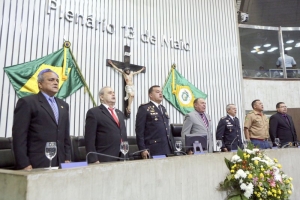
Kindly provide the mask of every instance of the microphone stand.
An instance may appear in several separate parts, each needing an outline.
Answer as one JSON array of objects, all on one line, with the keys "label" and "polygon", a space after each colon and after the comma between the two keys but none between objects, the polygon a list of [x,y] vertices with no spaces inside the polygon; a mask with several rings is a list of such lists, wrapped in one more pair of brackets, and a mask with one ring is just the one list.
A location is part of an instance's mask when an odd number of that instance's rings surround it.
[{"label": "microphone stand", "polygon": [[87,152],[86,159],[87,164],[88,162],[88,157],[90,154],[94,154],[103,156],[113,158],[124,160],[126,160],[126,158],[122,158],[114,156],[109,155],[96,152],[89,152],[88,154]]},{"label": "microphone stand", "polygon": [[237,138],[238,137],[237,135],[231,143],[230,145],[230,149],[231,147],[230,152],[232,149],[232,145]]}]

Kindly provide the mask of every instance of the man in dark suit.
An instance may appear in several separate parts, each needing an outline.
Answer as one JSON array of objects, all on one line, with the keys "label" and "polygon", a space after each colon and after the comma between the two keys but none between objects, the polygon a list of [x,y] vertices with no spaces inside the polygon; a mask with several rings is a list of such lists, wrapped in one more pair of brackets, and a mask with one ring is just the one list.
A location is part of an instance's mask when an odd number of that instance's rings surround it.
[{"label": "man in dark suit", "polygon": [[[97,107],[92,108],[88,111],[86,115],[85,136],[86,152],[96,152],[113,156],[118,157],[120,156],[120,147],[121,141],[127,141],[127,135],[125,123],[124,118],[124,114],[119,110],[114,107],[116,102],[114,90],[109,87],[104,87],[100,90],[99,95],[101,105]],[[119,159],[108,157],[102,156],[98,156],[94,154],[89,154],[88,159],[89,163],[96,163],[103,162],[116,161]]]},{"label": "man in dark suit", "polygon": [[298,138],[297,137],[296,132],[293,121],[290,115],[287,115],[287,107],[284,102],[280,102],[276,104],[277,113],[271,116],[270,119],[270,136],[273,143],[275,144],[274,142],[275,138],[279,138],[280,140],[281,146],[288,144],[290,141],[294,146]]},{"label": "man in dark suit", "polygon": [[[174,152],[174,147],[173,149],[174,141],[172,135],[170,134],[169,121],[169,116],[164,106],[160,105],[163,99],[162,91],[159,85],[155,85],[150,88],[148,92],[150,100],[150,102],[145,104],[140,105],[136,117],[136,137],[137,143],[139,150],[149,149],[151,155],[165,155],[170,154]],[[149,155],[149,151],[146,150],[141,153],[142,158],[146,159]]]},{"label": "man in dark suit", "polygon": [[238,147],[243,148],[241,134],[241,129],[240,125],[239,120],[236,116],[236,114],[237,110],[235,105],[233,104],[229,104],[226,106],[227,116],[221,118],[217,127],[216,136],[216,140],[221,140],[222,142],[221,152],[225,152],[238,149]]},{"label": "man in dark suit", "polygon": [[16,162],[17,169],[25,169],[29,170],[33,168],[40,168],[49,167],[49,161],[45,155],[45,146],[47,142],[56,142],[57,148],[57,154],[52,160],[52,166],[59,166],[60,163],[69,162],[71,158],[70,150],[69,123],[69,105],[62,100],[53,96],[59,91],[59,78],[56,73],[49,69],[45,69],[40,72],[38,76],[38,86],[40,91],[38,94],[25,97],[18,100],[14,113],[14,118],[12,131],[13,139],[13,146]]}]

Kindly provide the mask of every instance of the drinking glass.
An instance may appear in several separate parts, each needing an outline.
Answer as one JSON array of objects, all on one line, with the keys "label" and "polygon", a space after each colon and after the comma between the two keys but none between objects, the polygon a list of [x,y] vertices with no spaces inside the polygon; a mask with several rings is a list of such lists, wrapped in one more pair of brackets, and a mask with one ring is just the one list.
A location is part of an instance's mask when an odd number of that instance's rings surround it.
[{"label": "drinking glass", "polygon": [[50,164],[49,168],[50,170],[52,169],[51,165],[53,157],[55,157],[56,153],[57,153],[57,149],[56,142],[47,142],[45,148],[45,153],[46,157],[50,160]]},{"label": "drinking glass", "polygon": [[128,141],[122,141],[120,147],[120,151],[123,153],[124,157],[124,161],[126,161],[126,154],[127,154],[129,150],[129,146]]},{"label": "drinking glass", "polygon": [[176,141],[175,143],[175,147],[178,153],[179,152],[182,150],[182,142],[180,141]]},{"label": "drinking glass", "polygon": [[279,138],[275,138],[275,141],[274,141],[277,146],[279,147],[280,145],[280,139]]},{"label": "drinking glass", "polygon": [[217,151],[221,151],[222,144],[222,140],[216,140],[216,143]]}]

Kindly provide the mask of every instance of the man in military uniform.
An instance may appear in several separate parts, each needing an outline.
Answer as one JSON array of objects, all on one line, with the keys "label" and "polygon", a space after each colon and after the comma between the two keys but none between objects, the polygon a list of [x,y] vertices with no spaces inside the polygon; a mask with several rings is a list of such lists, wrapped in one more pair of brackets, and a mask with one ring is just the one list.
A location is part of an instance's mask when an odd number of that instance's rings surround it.
[{"label": "man in military uniform", "polygon": [[170,154],[174,152],[173,146],[174,142],[172,135],[170,134],[169,121],[169,117],[165,107],[161,105],[163,98],[162,91],[159,85],[153,85],[149,90],[148,95],[149,93],[150,103],[142,104],[139,108],[136,117],[136,137],[137,143],[139,150],[146,150],[141,153],[142,158],[145,159],[150,156],[148,149],[151,155],[165,155]]},{"label": "man in military uniform", "polygon": [[257,146],[262,149],[266,149],[271,148],[271,147],[268,141],[269,135],[269,121],[267,117],[263,113],[263,103],[259,100],[257,99],[253,101],[251,105],[252,105],[253,111],[249,112],[246,116],[245,122],[244,125],[244,130],[245,136],[247,140],[252,142],[255,146]]},{"label": "man in military uniform", "polygon": [[242,145],[241,130],[239,120],[236,116],[236,114],[237,110],[235,105],[233,104],[229,104],[226,106],[227,116],[221,118],[218,124],[216,134],[216,140],[221,140],[222,142],[222,146],[221,148],[222,152],[225,152],[238,149],[238,147],[242,148],[244,146]]}]

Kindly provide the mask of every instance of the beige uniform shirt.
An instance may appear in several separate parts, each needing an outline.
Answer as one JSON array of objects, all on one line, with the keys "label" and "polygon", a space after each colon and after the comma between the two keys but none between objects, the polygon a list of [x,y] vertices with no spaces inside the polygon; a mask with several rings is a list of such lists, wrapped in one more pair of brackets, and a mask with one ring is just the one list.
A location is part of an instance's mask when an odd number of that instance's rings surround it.
[{"label": "beige uniform shirt", "polygon": [[249,130],[249,134],[250,138],[262,139],[266,139],[269,138],[269,119],[263,114],[261,115],[257,112],[253,110],[247,114],[245,119],[244,128],[246,128]]}]

